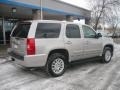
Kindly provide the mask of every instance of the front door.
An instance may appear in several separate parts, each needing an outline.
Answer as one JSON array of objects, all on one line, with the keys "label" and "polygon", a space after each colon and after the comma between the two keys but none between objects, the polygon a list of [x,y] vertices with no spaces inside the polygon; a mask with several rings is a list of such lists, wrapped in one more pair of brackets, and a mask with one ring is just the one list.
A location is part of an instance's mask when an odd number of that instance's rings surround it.
[{"label": "front door", "polygon": [[84,35],[84,56],[87,58],[95,57],[100,55],[102,50],[102,43],[101,38],[96,38],[96,33],[91,27],[84,25],[82,27]]}]

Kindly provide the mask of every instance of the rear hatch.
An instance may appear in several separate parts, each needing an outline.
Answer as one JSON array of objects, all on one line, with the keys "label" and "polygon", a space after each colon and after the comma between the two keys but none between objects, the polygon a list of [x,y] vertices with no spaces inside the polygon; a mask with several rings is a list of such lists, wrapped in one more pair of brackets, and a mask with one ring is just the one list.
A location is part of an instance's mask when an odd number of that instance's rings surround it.
[{"label": "rear hatch", "polygon": [[11,46],[12,50],[15,54],[22,55],[23,56],[27,54],[26,47],[27,49],[27,39],[31,24],[30,22],[21,22],[17,24],[11,35]]}]

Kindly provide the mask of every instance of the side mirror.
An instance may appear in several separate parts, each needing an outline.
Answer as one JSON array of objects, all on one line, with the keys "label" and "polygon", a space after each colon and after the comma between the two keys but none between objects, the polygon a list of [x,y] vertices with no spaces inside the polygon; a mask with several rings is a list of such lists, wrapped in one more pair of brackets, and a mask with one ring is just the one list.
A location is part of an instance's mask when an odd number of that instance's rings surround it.
[{"label": "side mirror", "polygon": [[98,38],[102,37],[101,33],[97,33],[96,36],[96,38]]}]

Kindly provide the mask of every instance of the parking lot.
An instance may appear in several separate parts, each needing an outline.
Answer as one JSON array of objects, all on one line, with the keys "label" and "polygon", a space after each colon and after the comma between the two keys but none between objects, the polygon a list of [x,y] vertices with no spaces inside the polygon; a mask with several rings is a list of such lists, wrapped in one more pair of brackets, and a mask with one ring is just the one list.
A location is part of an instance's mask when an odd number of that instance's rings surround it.
[{"label": "parking lot", "polygon": [[24,68],[17,65],[15,65],[10,61],[5,60],[7,59],[1,59],[0,62],[0,90],[119,90],[120,88],[120,61],[119,54],[120,49],[118,48],[115,49],[115,54],[112,60],[109,64],[103,64],[98,61],[94,61],[85,63],[77,64],[73,65],[67,69],[67,70],[63,76],[55,78],[53,78],[47,75],[43,70],[39,69],[31,70],[27,70]]}]

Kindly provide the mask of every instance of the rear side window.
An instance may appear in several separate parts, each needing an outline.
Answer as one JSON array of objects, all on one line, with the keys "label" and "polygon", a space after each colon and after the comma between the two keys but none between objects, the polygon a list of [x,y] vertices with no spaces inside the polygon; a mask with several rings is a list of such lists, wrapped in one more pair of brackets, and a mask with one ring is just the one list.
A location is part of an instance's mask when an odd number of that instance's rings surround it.
[{"label": "rear side window", "polygon": [[38,23],[38,24],[35,36],[37,38],[58,38],[60,33],[61,28],[61,24],[57,23]]},{"label": "rear side window", "polygon": [[12,37],[18,37],[23,38],[27,38],[28,34],[31,24],[32,23],[24,22],[22,23],[17,24],[17,25],[12,34]]},{"label": "rear side window", "polygon": [[69,38],[80,38],[81,37],[80,34],[80,29],[78,25],[72,24],[68,24],[66,27],[66,36]]}]

